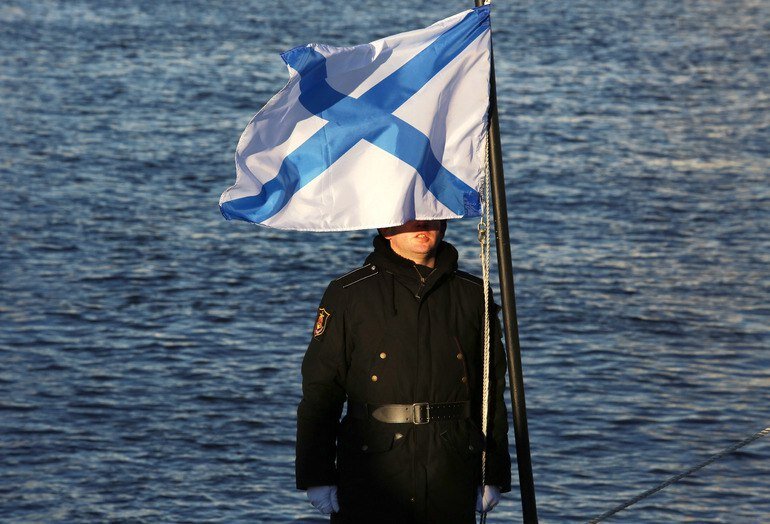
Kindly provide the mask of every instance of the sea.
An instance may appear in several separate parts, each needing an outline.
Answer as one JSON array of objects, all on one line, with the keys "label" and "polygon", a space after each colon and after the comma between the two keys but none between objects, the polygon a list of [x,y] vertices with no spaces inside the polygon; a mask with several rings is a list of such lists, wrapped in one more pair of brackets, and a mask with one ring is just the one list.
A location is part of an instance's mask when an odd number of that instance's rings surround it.
[{"label": "sea", "polygon": [[[298,233],[223,220],[217,198],[235,179],[233,155],[240,134],[252,117],[289,78],[278,53],[309,42],[352,45],[419,28],[473,6],[469,1],[394,1],[2,0],[0,9],[0,523],[196,523],[324,522],[295,486],[293,459],[301,363],[327,282],[364,262],[374,232]],[[583,523],[770,425],[770,3],[765,0],[495,0],[492,19],[501,131],[532,461],[540,522]],[[770,523],[770,441],[769,437],[757,440],[608,519],[617,523]],[[446,239],[458,247],[464,269],[480,274],[476,218],[451,222]],[[489,523],[522,521],[516,467],[513,489],[489,516]]]}]

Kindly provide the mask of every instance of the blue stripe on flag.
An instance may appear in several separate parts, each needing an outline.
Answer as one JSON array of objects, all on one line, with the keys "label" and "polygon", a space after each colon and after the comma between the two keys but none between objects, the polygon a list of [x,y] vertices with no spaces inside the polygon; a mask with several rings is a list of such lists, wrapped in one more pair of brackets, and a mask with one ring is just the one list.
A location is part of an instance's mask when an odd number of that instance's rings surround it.
[{"label": "blue stripe on flag", "polygon": [[393,112],[412,96],[481,34],[490,27],[489,15],[491,6],[487,5],[473,10],[459,23],[444,33],[431,45],[424,49],[400,68],[362,95],[359,100],[379,106],[382,110]]}]

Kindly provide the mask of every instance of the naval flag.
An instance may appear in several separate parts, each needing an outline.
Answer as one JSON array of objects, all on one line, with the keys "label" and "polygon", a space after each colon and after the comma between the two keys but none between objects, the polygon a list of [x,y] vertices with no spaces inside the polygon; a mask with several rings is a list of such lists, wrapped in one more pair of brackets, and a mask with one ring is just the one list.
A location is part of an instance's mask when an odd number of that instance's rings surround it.
[{"label": "naval flag", "polygon": [[225,218],[244,220],[275,228],[310,231],[340,231],[400,225],[412,219],[448,219],[481,214],[479,188],[484,174],[490,65],[489,6],[483,6],[454,15],[423,29],[390,36],[367,44],[348,47],[309,44],[281,54],[289,69],[289,82],[253,118],[241,136],[235,154],[237,181],[220,197],[220,209]]}]

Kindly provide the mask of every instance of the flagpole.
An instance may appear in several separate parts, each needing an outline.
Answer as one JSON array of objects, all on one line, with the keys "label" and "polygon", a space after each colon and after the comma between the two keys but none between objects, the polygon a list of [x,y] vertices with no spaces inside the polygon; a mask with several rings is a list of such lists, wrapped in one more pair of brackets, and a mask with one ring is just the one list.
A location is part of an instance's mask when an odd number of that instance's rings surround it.
[{"label": "flagpole", "polygon": [[[511,385],[512,409],[523,518],[524,524],[537,524],[538,521],[530,451],[520,346],[516,309],[514,284],[508,224],[508,220],[497,104],[494,58],[491,54],[489,128],[489,161],[496,244],[505,336],[508,356],[508,366]],[[477,7],[484,4],[484,0],[474,0]]]}]

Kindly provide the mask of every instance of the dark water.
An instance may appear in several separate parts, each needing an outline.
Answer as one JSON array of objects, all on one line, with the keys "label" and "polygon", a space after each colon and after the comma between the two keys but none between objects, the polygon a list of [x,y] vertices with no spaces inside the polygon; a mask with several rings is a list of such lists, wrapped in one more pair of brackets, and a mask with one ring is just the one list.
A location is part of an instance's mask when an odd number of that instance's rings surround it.
[{"label": "dark water", "polygon": [[[466,2],[315,2],[152,2],[5,0],[0,7],[0,210],[0,522],[260,522],[319,521],[293,484],[293,438],[300,363],[318,300],[328,280],[363,261],[371,233],[309,234],[272,231],[220,218],[217,197],[235,179],[232,157],[241,129],[288,77],[276,53],[311,40],[350,45],[424,25],[468,7]],[[770,4],[763,0],[706,1],[624,0],[525,1],[496,4],[493,22],[531,441],[542,522],[581,522],[770,424],[770,184],[770,68]],[[770,441],[765,438],[617,516],[613,522],[770,522]],[[478,271],[473,220],[450,226],[449,239],[459,246],[466,268]],[[521,514],[516,490],[503,500],[489,522],[514,522]]]}]

